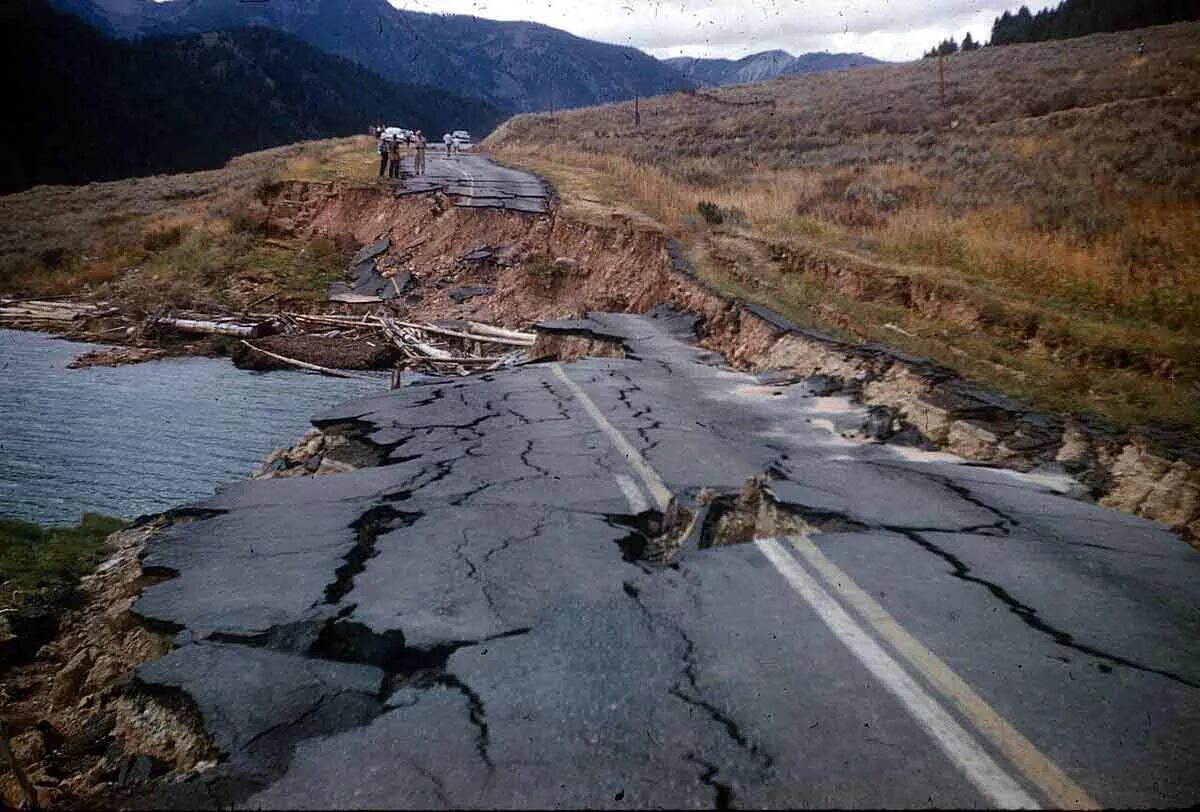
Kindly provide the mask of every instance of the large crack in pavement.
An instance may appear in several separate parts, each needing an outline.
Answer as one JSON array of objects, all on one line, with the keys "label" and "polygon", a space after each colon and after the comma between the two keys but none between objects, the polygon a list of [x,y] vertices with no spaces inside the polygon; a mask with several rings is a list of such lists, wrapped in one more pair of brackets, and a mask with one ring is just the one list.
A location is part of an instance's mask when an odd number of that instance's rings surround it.
[{"label": "large crack in pavement", "polygon": [[[871,683],[749,541],[812,531],[811,539],[902,613],[945,592],[955,595],[953,613],[987,633],[923,626],[944,652],[979,651],[1000,638],[1051,663],[1063,646],[1120,668],[1121,694],[1092,683],[1079,693],[1040,669],[1028,690],[1069,704],[1078,718],[1151,701],[1170,709],[1179,731],[1198,731],[1196,643],[1181,630],[1200,627],[1189,602],[1164,590],[1196,574],[1195,555],[1159,527],[1072,499],[1061,477],[996,471],[933,454],[869,442],[872,412],[799,377],[768,382],[727,368],[712,353],[692,347],[696,318],[663,309],[644,316],[596,314],[560,326],[621,339],[626,357],[584,359],[561,367],[661,479],[673,498],[667,510],[650,509],[650,490],[601,426],[546,365],[534,365],[451,381],[428,380],[329,410],[313,420],[325,430],[353,433],[375,465],[332,476],[234,484],[193,509],[196,520],[169,529],[145,552],[145,567],[174,576],[145,590],[135,610],[176,634],[176,649],[138,672],[141,684],[190,696],[223,758],[217,767],[149,796],[154,805],[590,807],[620,803],[638,806],[977,805],[980,798],[882,688]],[[1136,768],[1159,786],[1188,788],[1166,742],[1139,750]],[[1006,698],[1010,682],[1000,678],[981,687],[1044,740],[1056,741],[1060,728]],[[1153,589],[1116,588],[1116,599],[1140,625],[1116,635],[1103,599],[1115,571]],[[1029,571],[1077,584],[1086,608],[1037,587]],[[924,625],[929,612],[904,618]]]}]

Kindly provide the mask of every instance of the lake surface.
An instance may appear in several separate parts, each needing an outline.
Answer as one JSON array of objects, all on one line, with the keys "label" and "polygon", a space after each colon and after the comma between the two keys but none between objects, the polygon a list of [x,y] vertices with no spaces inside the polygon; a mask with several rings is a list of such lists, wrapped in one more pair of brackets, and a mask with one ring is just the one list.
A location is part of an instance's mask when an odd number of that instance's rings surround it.
[{"label": "lake surface", "polygon": [[297,371],[248,372],[237,369],[226,359],[182,358],[114,368],[66,369],[66,365],[80,354],[101,347],[27,332],[0,330],[0,515],[47,524],[75,524],[84,511],[129,518],[155,512],[210,496],[218,485],[246,477],[274,447],[293,445],[310,427],[310,416],[344,400],[385,391],[389,380],[338,379]]}]

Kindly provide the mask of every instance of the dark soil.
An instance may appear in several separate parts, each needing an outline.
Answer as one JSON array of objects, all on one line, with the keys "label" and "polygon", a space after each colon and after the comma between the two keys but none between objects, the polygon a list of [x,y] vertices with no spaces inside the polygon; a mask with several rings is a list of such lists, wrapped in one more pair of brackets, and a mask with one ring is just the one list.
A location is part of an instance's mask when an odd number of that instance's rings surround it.
[{"label": "dark soil", "polygon": [[[333,369],[383,369],[392,367],[399,358],[399,353],[395,348],[378,340],[355,340],[344,337],[333,337],[309,335],[278,335],[252,340],[255,346],[284,357]],[[240,344],[231,351],[231,358],[238,368],[256,370],[284,369],[290,366]]]}]

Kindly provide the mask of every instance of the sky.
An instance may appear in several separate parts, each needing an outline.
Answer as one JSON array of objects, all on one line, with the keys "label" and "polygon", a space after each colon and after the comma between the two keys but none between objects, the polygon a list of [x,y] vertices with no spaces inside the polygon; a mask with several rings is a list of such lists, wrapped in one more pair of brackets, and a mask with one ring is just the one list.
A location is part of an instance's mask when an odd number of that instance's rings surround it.
[{"label": "sky", "polygon": [[976,40],[987,41],[993,21],[1009,4],[963,0],[821,0],[389,0],[394,6],[414,11],[467,14],[502,20],[533,20],[591,39],[637,47],[659,58],[682,56],[738,58],[755,52],[780,48],[794,54],[815,51],[861,52],[879,59],[898,61],[914,59],[949,35],[960,41],[968,30]]}]

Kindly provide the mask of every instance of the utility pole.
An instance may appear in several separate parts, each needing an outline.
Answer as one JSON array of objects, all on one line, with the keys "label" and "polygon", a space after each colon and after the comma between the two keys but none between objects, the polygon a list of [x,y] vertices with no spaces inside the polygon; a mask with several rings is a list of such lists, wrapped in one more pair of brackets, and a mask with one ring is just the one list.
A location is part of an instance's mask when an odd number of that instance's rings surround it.
[{"label": "utility pole", "polygon": [[635,92],[634,122],[635,128],[636,129],[640,128],[640,118],[639,97]]}]

